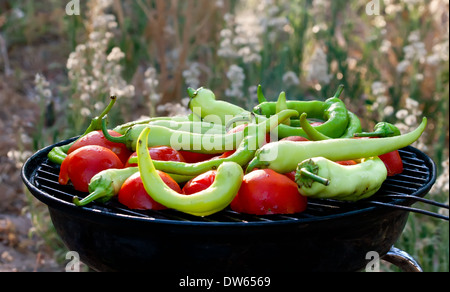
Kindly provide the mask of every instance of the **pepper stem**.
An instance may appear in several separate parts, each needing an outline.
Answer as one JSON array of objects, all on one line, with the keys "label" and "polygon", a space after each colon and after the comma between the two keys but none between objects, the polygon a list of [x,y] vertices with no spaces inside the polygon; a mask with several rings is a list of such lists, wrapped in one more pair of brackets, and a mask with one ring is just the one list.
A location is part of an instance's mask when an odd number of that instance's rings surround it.
[{"label": "pepper stem", "polygon": [[340,84],[334,96],[334,98],[340,98],[340,96],[342,93],[344,89],[344,85],[341,84],[341,86]]},{"label": "pepper stem", "polygon": [[93,131],[100,130],[102,127],[102,119],[107,115],[114,105],[117,99],[117,97],[115,96],[111,96],[110,98],[111,100],[107,107],[104,110],[100,115],[92,119],[91,123],[83,135],[85,135]]},{"label": "pepper stem", "polygon": [[107,127],[107,115],[105,115],[102,120],[101,129],[105,138],[109,141],[111,142],[120,143],[125,143],[126,141],[126,135],[118,136],[116,137],[109,134]]},{"label": "pepper stem", "polygon": [[262,89],[261,85],[258,85],[257,89],[257,93],[258,103],[266,102],[267,100],[264,95],[262,91]]},{"label": "pepper stem", "polygon": [[302,176],[324,185],[327,186],[330,184],[330,181],[327,179],[317,175],[311,172],[306,168],[302,168],[298,171],[300,174],[300,176]]},{"label": "pepper stem", "polygon": [[193,88],[191,87],[190,86],[187,90],[188,95],[190,98],[194,98],[196,94],[197,91]]},{"label": "pepper stem", "polygon": [[76,196],[73,197],[73,203],[77,206],[84,206],[94,201],[107,196],[107,194],[103,188],[97,188],[97,189],[85,197],[80,201],[78,197]]}]

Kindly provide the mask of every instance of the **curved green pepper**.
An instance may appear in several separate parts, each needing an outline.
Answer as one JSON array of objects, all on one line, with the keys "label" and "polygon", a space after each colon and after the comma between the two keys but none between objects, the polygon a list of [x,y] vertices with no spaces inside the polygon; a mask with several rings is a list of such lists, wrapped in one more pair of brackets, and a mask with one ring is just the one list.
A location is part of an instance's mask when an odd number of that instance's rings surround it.
[{"label": "curved green pepper", "polygon": [[137,145],[138,165],[142,180],[147,193],[157,202],[169,208],[197,216],[207,216],[213,214],[222,210],[228,206],[236,195],[241,185],[243,177],[243,171],[241,166],[233,162],[224,162],[218,167],[216,176],[212,185],[206,189],[197,193],[190,195],[182,195],[173,190],[165,184],[158,174],[148,151],[148,136],[151,131],[150,128],[145,128],[142,132],[138,139]]},{"label": "curved green pepper", "polygon": [[267,144],[262,147],[256,152],[255,157],[249,164],[246,171],[248,172],[255,168],[270,168],[281,173],[287,173],[295,170],[298,163],[309,158],[321,156],[334,161],[357,159],[367,157],[378,156],[408,146],[417,140],[421,135],[425,129],[427,124],[427,119],[424,117],[421,124],[417,128],[411,132],[403,135],[376,139],[334,139],[319,141],[308,141],[300,143],[289,141],[280,141]]},{"label": "curved green pepper", "polygon": [[297,168],[295,178],[298,185],[299,192],[304,196],[315,198],[343,200],[348,201],[355,201],[370,197],[378,191],[387,177],[387,170],[382,160],[376,156],[370,158],[366,158],[356,165],[344,166],[323,157],[317,157],[306,160],[299,164]]},{"label": "curved green pepper", "polygon": [[[318,131],[315,127],[311,126],[307,120],[307,114],[303,113],[300,117],[300,125],[307,135],[307,138],[313,141],[318,141],[323,140],[334,139],[329,137]],[[355,114],[349,111],[348,110],[349,118],[349,123],[347,128],[344,133],[340,138],[352,138],[357,134],[361,132],[361,123],[359,117]]]}]

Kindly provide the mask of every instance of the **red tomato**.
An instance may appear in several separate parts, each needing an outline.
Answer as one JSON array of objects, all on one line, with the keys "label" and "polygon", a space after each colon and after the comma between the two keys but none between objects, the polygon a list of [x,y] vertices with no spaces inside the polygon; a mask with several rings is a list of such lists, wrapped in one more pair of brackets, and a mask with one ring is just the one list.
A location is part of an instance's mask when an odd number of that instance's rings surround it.
[{"label": "red tomato", "polygon": [[[185,162],[185,160],[183,156],[176,150],[171,147],[167,146],[155,146],[157,147],[153,147],[149,148],[149,150],[150,156],[152,160],[168,161],[172,161]],[[136,166],[138,166],[136,162],[131,164],[127,161],[125,167]],[[135,152],[128,158],[137,157],[137,153]]]},{"label": "red tomato", "polygon": [[188,195],[196,193],[208,188],[213,182],[214,182],[217,171],[215,170],[211,170],[197,176],[186,183],[181,192],[187,195]]},{"label": "red tomato", "polygon": [[208,154],[192,152],[191,151],[179,150],[178,152],[182,155],[187,163],[195,163],[208,160],[217,156],[217,154]]},{"label": "red tomato", "polygon": [[270,169],[257,169],[245,175],[240,189],[237,195],[232,202],[230,206],[235,211],[243,213],[259,215],[272,214],[289,214],[301,212],[306,209],[307,202],[307,198],[299,194],[297,184],[287,177]]},{"label": "red tomato", "polygon": [[70,180],[77,191],[88,192],[88,186],[92,177],[101,171],[111,168],[123,168],[123,164],[115,153],[109,149],[102,146],[94,145],[86,145],[70,153],[64,160],[61,165],[59,176],[59,184],[66,185]]},{"label": "red tomato", "polygon": [[[84,146],[91,145],[96,145],[105,147],[109,149],[116,154],[123,163],[127,163],[126,162],[131,154],[131,153],[123,143],[118,143],[112,142],[106,139],[101,130],[99,131],[94,131],[87,134],[79,139],[69,148],[68,153],[69,154],[74,151]],[[112,130],[108,130],[108,133],[112,136],[120,136],[122,135]]]},{"label": "red tomato", "polygon": [[393,176],[397,174],[399,174],[403,172],[403,164],[398,150],[397,150],[390,152],[379,156],[379,157],[384,163],[387,169],[388,174],[387,175],[389,176]]},{"label": "red tomato", "polygon": [[[399,174],[403,172],[403,163],[398,150],[397,150],[381,155],[379,155],[379,157],[383,162],[385,165],[387,169],[387,175],[389,176],[393,176],[397,174]],[[379,137],[355,137],[355,139],[364,139],[377,138]]]},{"label": "red tomato", "polygon": [[[148,210],[157,210],[168,209],[162,205],[157,202],[152,198],[148,194],[145,189],[139,171],[126,180],[122,186],[118,194],[118,199],[120,203],[126,206],[131,209]],[[181,190],[177,182],[176,182],[167,174],[161,171],[157,170],[159,174],[162,179],[166,184],[168,186],[176,192],[181,193]]]}]

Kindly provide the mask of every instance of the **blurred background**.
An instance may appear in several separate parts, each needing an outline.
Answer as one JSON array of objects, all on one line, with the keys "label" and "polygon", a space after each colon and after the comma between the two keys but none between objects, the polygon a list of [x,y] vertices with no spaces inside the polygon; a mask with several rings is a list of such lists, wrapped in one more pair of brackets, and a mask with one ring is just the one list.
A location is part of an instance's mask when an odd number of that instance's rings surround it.
[{"label": "blurred background", "polygon": [[[414,146],[428,154],[437,164],[439,178],[427,198],[449,203],[449,0],[217,0],[96,0],[76,1],[63,0],[0,0],[0,211],[0,271],[64,271],[66,250],[54,231],[45,207],[27,193],[20,178],[20,166],[36,150],[59,141],[82,133],[92,117],[103,109],[111,94],[120,97],[110,117],[112,125],[146,116],[181,115],[187,112],[186,87],[208,87],[214,91],[218,99],[227,100],[249,109],[256,105],[256,87],[260,83],[267,98],[274,101],[281,91],[285,91],[289,99],[309,100],[330,98],[341,83],[346,87],[342,97],[348,108],[360,116],[364,129],[370,130],[379,120],[395,123],[404,133],[416,127],[424,116],[428,117],[429,125],[423,136]],[[396,246],[410,253],[422,266],[425,271],[449,271],[449,222],[411,213],[404,233]],[[396,267],[382,266],[385,271],[396,271]],[[418,204],[420,208],[437,211],[431,207]]]}]

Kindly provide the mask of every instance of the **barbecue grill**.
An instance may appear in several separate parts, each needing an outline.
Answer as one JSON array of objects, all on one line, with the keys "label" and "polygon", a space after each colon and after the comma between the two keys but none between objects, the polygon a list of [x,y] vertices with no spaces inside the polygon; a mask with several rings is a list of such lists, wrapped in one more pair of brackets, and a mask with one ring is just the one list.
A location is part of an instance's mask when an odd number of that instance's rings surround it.
[{"label": "barbecue grill", "polygon": [[423,198],[434,184],[436,177],[435,164],[426,154],[411,146],[399,150],[404,164],[404,173],[387,179],[377,194],[368,199],[357,202],[343,202],[332,200],[309,200],[305,212],[289,215],[272,215],[258,216],[238,213],[227,209],[207,217],[197,217],[172,210],[146,211],[130,210],[113,199],[106,203],[94,203],[84,207],[77,207],[71,202],[74,196],[83,197],[88,194],[79,192],[69,185],[63,186],[58,183],[59,166],[47,160],[47,154],[53,147],[70,143],[74,138],[43,148],[27,160],[22,169],[22,177],[30,192],[38,199],[47,205],[55,228],[69,250],[78,252],[82,261],[96,271],[166,271],[183,273],[208,272],[236,273],[241,272],[260,273],[290,271],[357,271],[365,268],[369,260],[367,256],[368,252],[376,252],[384,259],[409,270],[420,270],[420,266],[407,254],[393,247],[405,227],[409,212],[417,212],[445,219],[442,215],[411,207],[417,201],[422,201],[440,206],[449,207]]}]

